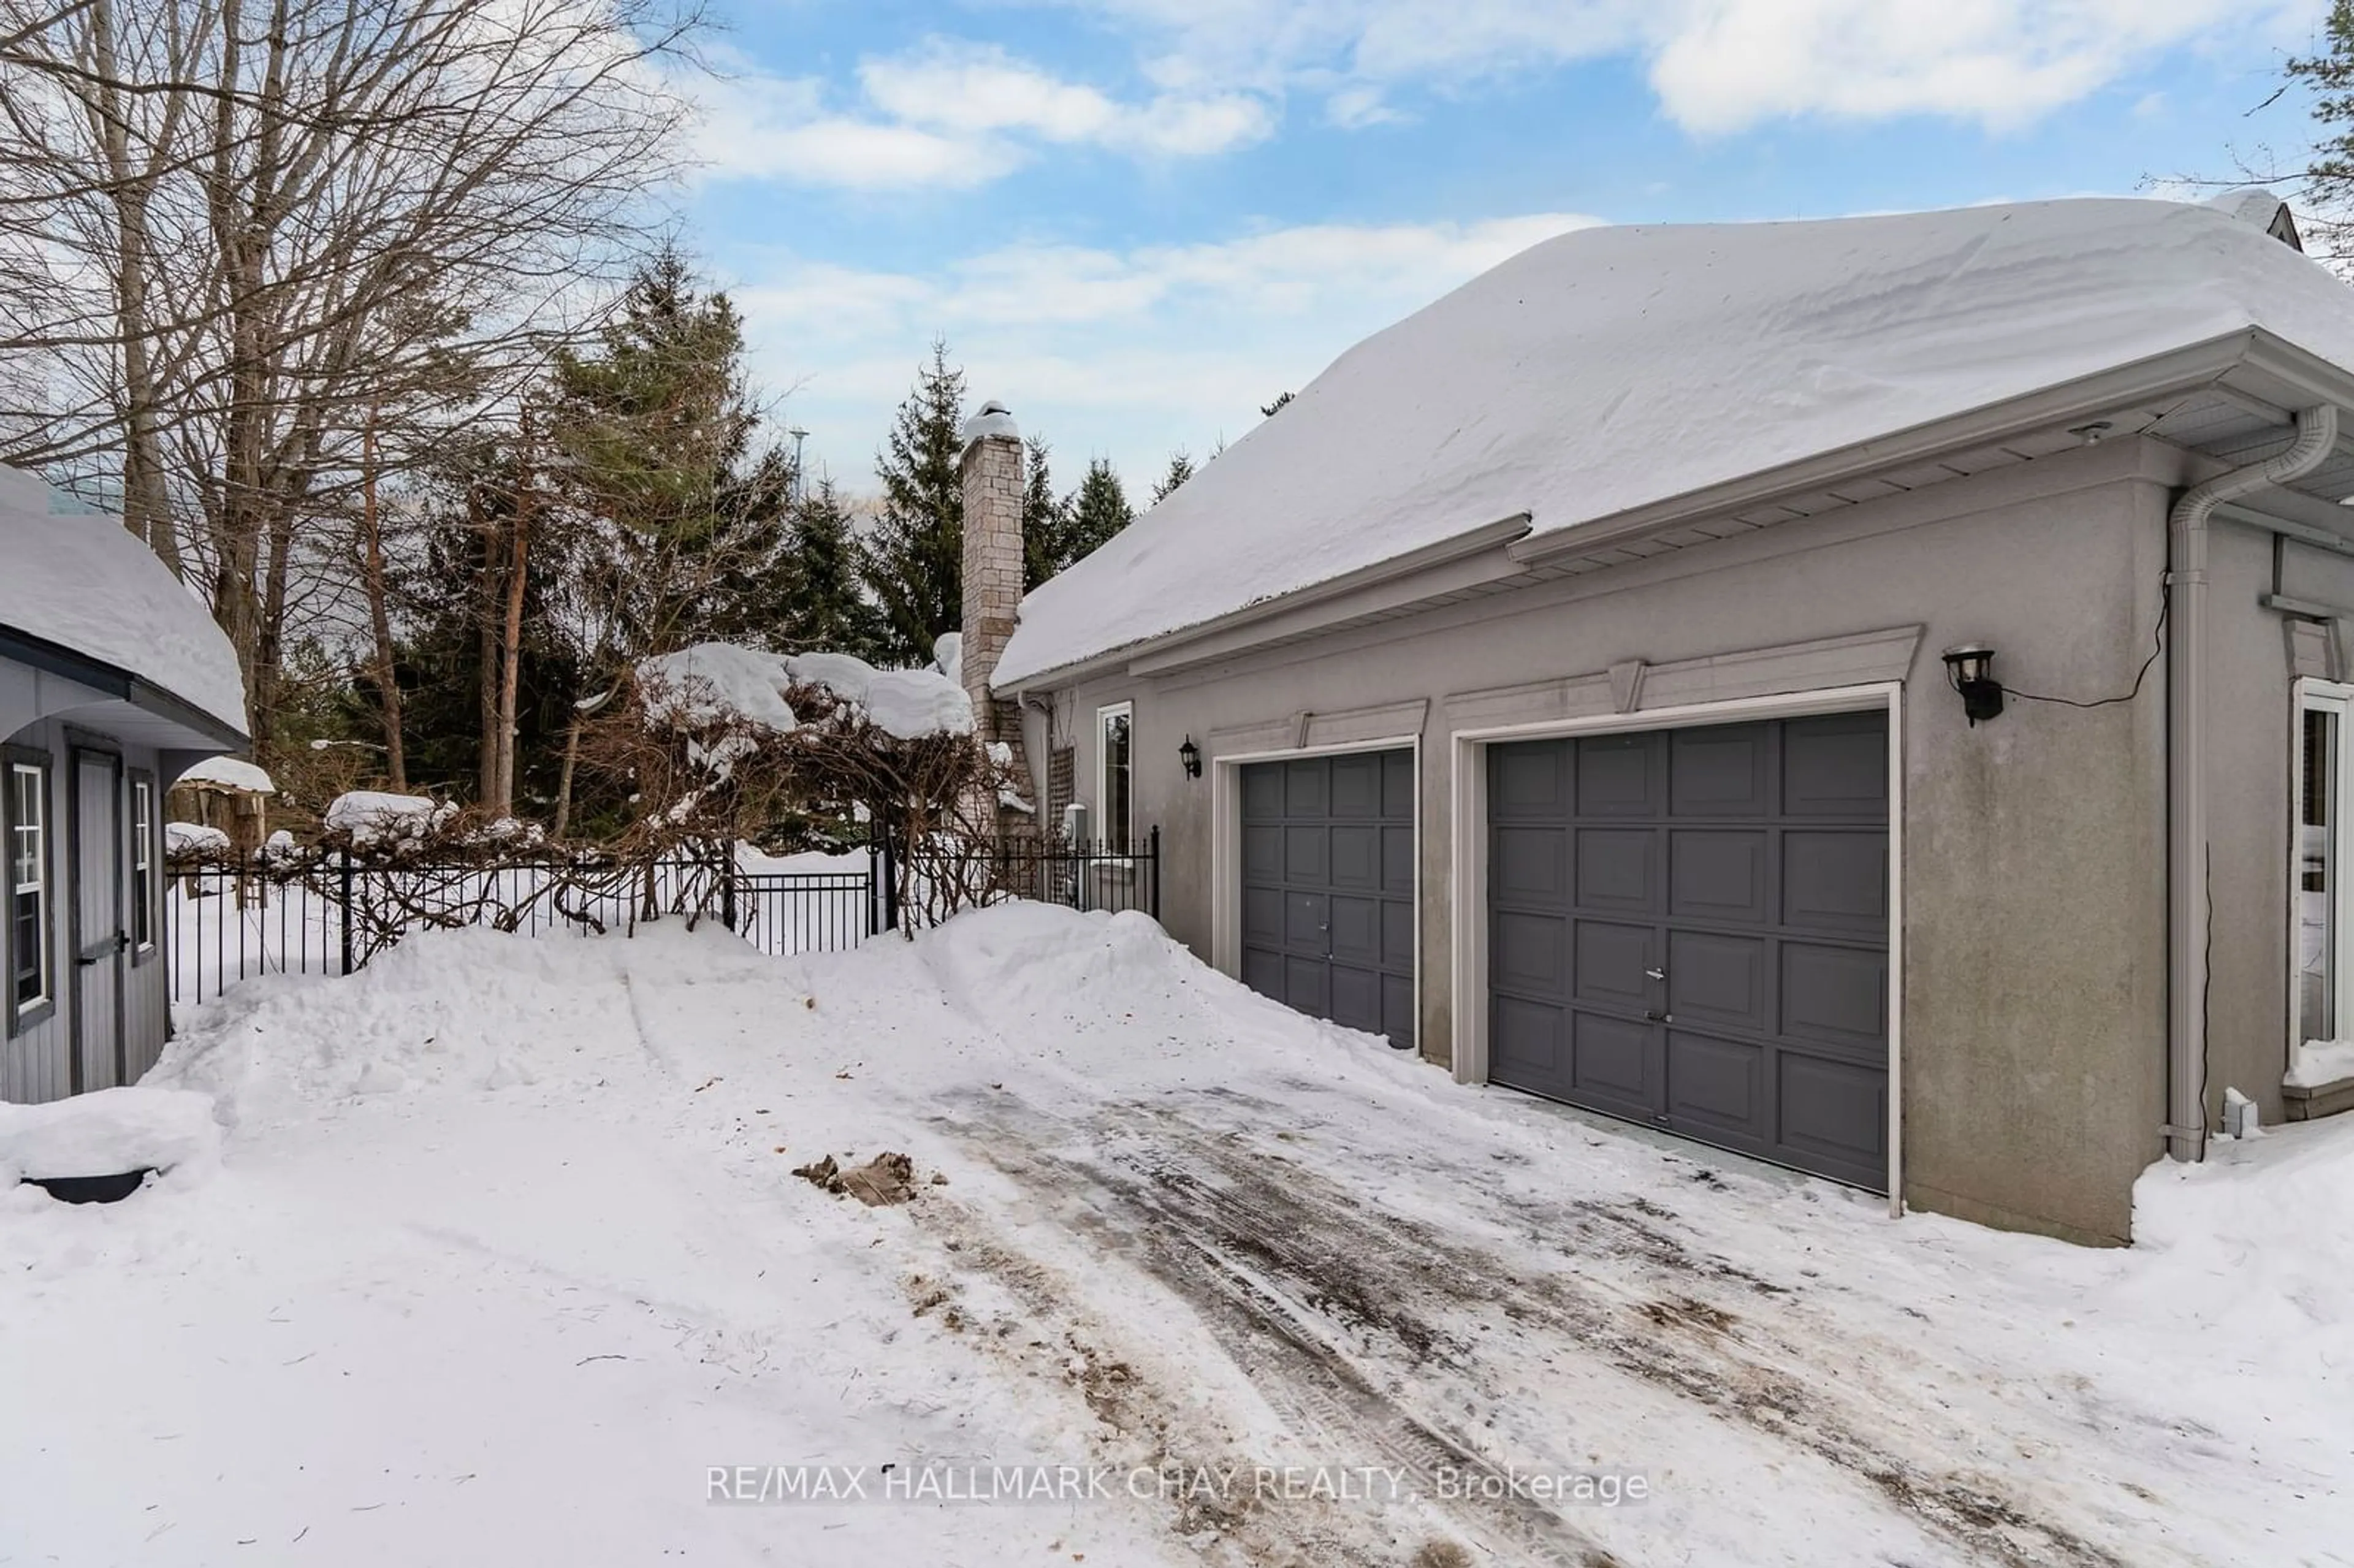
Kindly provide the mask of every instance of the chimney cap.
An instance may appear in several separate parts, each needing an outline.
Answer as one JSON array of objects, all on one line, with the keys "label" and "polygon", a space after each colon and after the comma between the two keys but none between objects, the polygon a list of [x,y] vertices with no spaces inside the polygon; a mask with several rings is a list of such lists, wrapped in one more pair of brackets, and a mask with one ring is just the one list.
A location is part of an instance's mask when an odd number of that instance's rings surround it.
[{"label": "chimney cap", "polygon": [[993,438],[1020,440],[1020,430],[1010,411],[1002,402],[991,399],[983,403],[978,412],[965,421],[961,432],[963,443],[968,449],[978,440]]}]

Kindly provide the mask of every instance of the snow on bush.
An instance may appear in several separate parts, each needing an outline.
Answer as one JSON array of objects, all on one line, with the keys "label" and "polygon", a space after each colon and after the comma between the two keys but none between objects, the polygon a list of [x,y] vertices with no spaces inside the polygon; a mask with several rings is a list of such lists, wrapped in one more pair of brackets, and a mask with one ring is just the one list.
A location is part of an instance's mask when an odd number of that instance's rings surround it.
[{"label": "snow on bush", "polygon": [[110,1176],[147,1169],[166,1171],[184,1165],[204,1165],[217,1157],[220,1132],[209,1094],[156,1087],[125,1086],[104,1089],[47,1104],[26,1106],[0,1103],[0,1171],[11,1171],[23,1179],[43,1180]]},{"label": "snow on bush", "polygon": [[207,825],[171,821],[164,825],[166,853],[171,856],[199,856],[227,854],[232,842],[225,831]]},{"label": "snow on bush", "polygon": [[457,814],[457,806],[425,797],[356,789],[337,797],[325,814],[323,823],[327,833],[345,836],[354,846],[386,845],[421,842],[438,832]]},{"label": "snow on bush", "polygon": [[278,793],[274,781],[266,771],[250,761],[226,756],[208,758],[196,764],[180,776],[177,781],[178,786],[206,786],[264,796]]},{"label": "snow on bush", "polygon": [[636,669],[650,721],[688,729],[735,725],[784,735],[802,724],[787,694],[794,687],[819,687],[856,709],[861,716],[894,737],[908,741],[934,735],[967,735],[973,729],[970,704],[960,686],[938,671],[881,671],[852,655],[825,652],[782,655],[727,643],[708,642],[641,661]]}]

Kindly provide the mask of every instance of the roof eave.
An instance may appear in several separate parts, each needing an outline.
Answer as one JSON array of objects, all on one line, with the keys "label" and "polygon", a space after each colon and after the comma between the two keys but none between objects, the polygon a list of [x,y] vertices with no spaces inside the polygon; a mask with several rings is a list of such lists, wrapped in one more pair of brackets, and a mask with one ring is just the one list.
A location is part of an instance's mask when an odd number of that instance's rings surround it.
[{"label": "roof eave", "polygon": [[134,673],[54,641],[0,624],[0,657],[69,680],[219,742],[224,750],[241,749],[250,742],[242,726],[219,717]]}]

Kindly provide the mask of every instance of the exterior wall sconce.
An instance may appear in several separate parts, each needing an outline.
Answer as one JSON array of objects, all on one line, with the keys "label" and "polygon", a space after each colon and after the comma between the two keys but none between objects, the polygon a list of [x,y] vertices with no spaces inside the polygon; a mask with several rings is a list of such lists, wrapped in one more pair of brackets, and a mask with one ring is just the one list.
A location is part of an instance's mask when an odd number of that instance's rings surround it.
[{"label": "exterior wall sconce", "polygon": [[1189,779],[1197,779],[1201,776],[1202,765],[1200,749],[1188,735],[1181,746],[1180,754],[1183,773]]},{"label": "exterior wall sconce", "polygon": [[1966,714],[1971,726],[1996,717],[2004,711],[2004,688],[1992,673],[1994,650],[1980,645],[1964,645],[1946,650],[1942,656],[1948,672],[1949,683],[1962,695]]}]

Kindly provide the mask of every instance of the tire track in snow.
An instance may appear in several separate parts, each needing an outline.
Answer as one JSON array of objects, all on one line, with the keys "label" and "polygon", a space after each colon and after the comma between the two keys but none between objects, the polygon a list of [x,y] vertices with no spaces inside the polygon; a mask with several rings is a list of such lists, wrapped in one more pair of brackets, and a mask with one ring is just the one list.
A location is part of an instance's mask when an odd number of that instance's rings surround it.
[{"label": "tire track in snow", "polygon": [[[1854,1477],[1898,1511],[1978,1561],[2015,1568],[2125,1568],[2126,1559],[2005,1496],[1993,1481],[1900,1456],[1934,1413],[1850,1410],[1818,1348],[1754,1341],[1764,1327],[1683,1290],[1657,1295],[1575,1273],[1523,1276],[1497,1255],[1400,1216],[1378,1213],[1281,1153],[1250,1147],[1240,1134],[1204,1134],[1187,1128],[1164,1106],[1113,1106],[1079,1123],[1025,1111],[981,1123],[976,1147],[1015,1179],[1059,1199],[1087,1192],[1090,1239],[1135,1261],[1223,1330],[1220,1344],[1288,1418],[1369,1446],[1425,1478],[1441,1463],[1469,1473],[1487,1467],[1469,1445],[1380,1384],[1383,1372],[1442,1371],[1469,1382],[1487,1399],[1504,1399],[1471,1341],[1443,1326],[1448,1317],[1497,1311],[1569,1354],[1644,1382]],[[1768,1298],[1784,1288],[1719,1259],[1696,1256],[1658,1223],[1672,1213],[1637,1196],[1620,1205],[1591,1200],[1573,1205],[1576,1232],[1588,1245],[1701,1287],[1730,1285]],[[1549,1528],[1569,1532],[1538,1562],[1615,1561],[1543,1508],[1481,1511],[1475,1523],[1529,1550]],[[999,1154],[1008,1147],[1028,1150],[1011,1164]],[[1050,1140],[1084,1153],[1046,1153]]]}]

